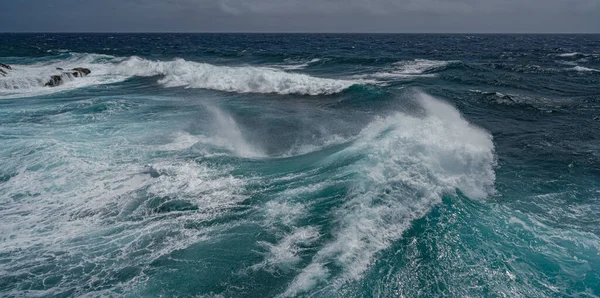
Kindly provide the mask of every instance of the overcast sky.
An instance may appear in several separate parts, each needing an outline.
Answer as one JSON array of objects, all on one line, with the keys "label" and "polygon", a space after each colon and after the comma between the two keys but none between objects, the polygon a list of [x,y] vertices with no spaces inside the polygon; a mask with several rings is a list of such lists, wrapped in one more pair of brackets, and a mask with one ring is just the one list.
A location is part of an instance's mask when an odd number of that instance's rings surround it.
[{"label": "overcast sky", "polygon": [[209,32],[397,32],[401,33],[442,32],[484,33],[488,32],[575,33],[600,33],[600,0],[294,0],[0,0],[0,31],[7,32]]}]

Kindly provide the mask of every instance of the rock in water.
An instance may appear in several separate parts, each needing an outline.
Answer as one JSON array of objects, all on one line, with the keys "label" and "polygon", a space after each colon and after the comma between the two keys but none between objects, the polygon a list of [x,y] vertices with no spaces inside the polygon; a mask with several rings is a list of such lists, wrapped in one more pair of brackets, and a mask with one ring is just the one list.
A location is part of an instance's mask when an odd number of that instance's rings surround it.
[{"label": "rock in water", "polygon": [[65,81],[70,80],[74,78],[86,76],[92,72],[89,69],[85,68],[75,68],[68,72],[64,72],[60,75],[55,75],[51,76],[51,79],[43,86],[51,87],[55,87],[63,84]]},{"label": "rock in water", "polygon": [[75,68],[71,70],[75,72],[71,73],[76,77],[82,77],[87,75],[91,73],[91,71],[89,69],[85,68]]},{"label": "rock in water", "polygon": [[[6,76],[7,74],[7,73],[4,69],[11,70],[13,69],[8,65],[1,63],[0,64],[0,75],[2,76]],[[1,68],[5,68],[3,69]]]},{"label": "rock in water", "polygon": [[63,79],[62,76],[58,75],[54,75],[50,77],[52,78],[43,86],[51,87],[55,87],[60,85],[63,83]]}]

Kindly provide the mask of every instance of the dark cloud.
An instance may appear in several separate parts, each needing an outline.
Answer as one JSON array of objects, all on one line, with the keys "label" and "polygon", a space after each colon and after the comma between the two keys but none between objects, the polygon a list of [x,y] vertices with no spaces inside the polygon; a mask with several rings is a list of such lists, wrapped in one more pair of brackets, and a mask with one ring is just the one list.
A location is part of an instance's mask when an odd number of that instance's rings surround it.
[{"label": "dark cloud", "polygon": [[600,32],[600,0],[370,0],[165,0],[107,0],[103,1],[81,0],[32,0],[28,1],[4,0],[0,5],[0,31],[122,31],[126,32],[145,31],[163,32],[168,31],[205,32],[236,31],[279,32]]}]

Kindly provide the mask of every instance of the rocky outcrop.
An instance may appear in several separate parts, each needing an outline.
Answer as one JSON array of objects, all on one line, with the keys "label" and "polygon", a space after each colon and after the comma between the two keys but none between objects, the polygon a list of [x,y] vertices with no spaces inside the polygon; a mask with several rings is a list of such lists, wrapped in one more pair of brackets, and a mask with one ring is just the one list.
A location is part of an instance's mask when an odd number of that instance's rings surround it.
[{"label": "rocky outcrop", "polygon": [[51,76],[50,80],[46,83],[45,84],[44,86],[49,87],[55,87],[60,85],[64,83],[63,77],[64,73],[63,75],[55,75]]},{"label": "rocky outcrop", "polygon": [[66,72],[64,72],[60,75],[53,75],[48,82],[46,82],[44,86],[49,87],[55,87],[61,85],[67,81],[69,81],[73,79],[74,78],[82,77],[86,76],[92,72],[89,69],[85,68],[75,68],[70,71]]},{"label": "rocky outcrop", "polygon": [[8,70],[13,70],[11,69],[13,68],[8,65],[1,63],[0,64],[0,74],[1,76],[5,76],[7,75],[7,71],[6,73],[5,69]]},{"label": "rocky outcrop", "polygon": [[75,68],[71,70],[75,72],[71,73],[76,77],[82,76],[86,76],[92,72],[89,69],[85,68]]},{"label": "rocky outcrop", "polygon": [[[64,71],[61,67],[56,69],[62,71],[62,73],[58,75],[52,75],[48,81],[43,86],[50,87],[55,87],[61,85],[67,81],[69,81],[75,78],[83,77],[88,75],[92,72],[86,68],[77,67],[79,68],[74,68],[68,71]],[[6,76],[9,74],[6,70],[12,70],[11,66],[1,63],[0,64],[0,76]]]}]

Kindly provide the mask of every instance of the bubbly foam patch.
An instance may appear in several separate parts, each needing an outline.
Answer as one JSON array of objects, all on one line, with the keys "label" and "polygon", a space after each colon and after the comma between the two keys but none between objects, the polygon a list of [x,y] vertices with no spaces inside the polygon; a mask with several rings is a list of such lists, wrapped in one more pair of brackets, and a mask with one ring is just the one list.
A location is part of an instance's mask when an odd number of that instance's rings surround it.
[{"label": "bubbly foam patch", "polygon": [[400,238],[412,221],[422,217],[436,204],[441,203],[441,196],[455,194],[457,189],[470,198],[481,199],[494,192],[495,175],[494,170],[495,162],[494,149],[491,134],[468,123],[453,106],[424,94],[418,94],[418,100],[428,115],[420,117],[399,113],[386,117],[377,118],[362,131],[352,145],[332,156],[332,161],[359,155],[361,160],[347,169],[348,173],[360,177],[349,186],[346,202],[334,212],[336,227],[331,241],[320,248],[310,264],[297,276],[285,292],[283,296],[294,296],[311,289],[331,275],[331,268],[339,268],[343,273],[329,283],[334,287],[340,286],[345,282],[360,279],[364,271],[368,269],[376,253],[389,247],[392,242]]},{"label": "bubbly foam patch", "polygon": [[[41,137],[34,139],[16,139],[2,147],[2,156],[11,156],[4,164],[2,171],[12,174],[10,180],[0,184],[0,225],[0,251],[7,253],[0,257],[2,276],[15,279],[18,284],[21,276],[27,276],[30,281],[46,282],[63,279],[59,286],[50,285],[44,290],[31,291],[28,295],[41,296],[63,295],[67,290],[93,291],[104,288],[102,284],[111,282],[110,276],[119,276],[122,281],[118,284],[110,286],[110,291],[141,282],[146,278],[140,271],[156,259],[209,238],[214,226],[187,230],[184,222],[209,220],[226,212],[247,197],[243,193],[245,181],[230,175],[226,167],[215,167],[177,158],[151,159],[157,148],[124,143],[114,147],[105,144],[73,143]],[[169,150],[184,150],[190,142],[185,134],[182,141],[176,136]],[[86,270],[73,276],[65,276],[66,272],[76,271],[81,268]],[[151,164],[143,164],[135,161],[138,157]],[[104,140],[113,145],[116,139]],[[41,261],[44,265],[42,270],[38,269]],[[15,289],[17,297],[23,294]]]},{"label": "bubbly foam patch", "polygon": [[317,228],[309,226],[310,227],[305,227],[297,228],[278,242],[274,244],[267,242],[260,242],[258,243],[267,249],[265,261],[252,267],[252,269],[264,269],[269,270],[276,267],[283,269],[289,269],[294,267],[301,259],[299,255],[300,251],[307,250],[301,246],[311,244],[317,240],[320,235]]},{"label": "bubbly foam patch", "polygon": [[[78,53],[72,53],[67,59],[57,59],[26,65],[12,65],[13,70],[8,71],[8,74],[4,77],[0,77],[0,98],[8,98],[28,96],[35,96],[53,93],[101,84],[108,84],[122,81],[128,78],[123,76],[107,75],[107,72],[112,64],[123,60],[124,59],[106,55]],[[77,78],[65,78],[65,83],[55,87],[48,87],[44,86],[50,79],[52,75],[60,75],[64,72],[77,67],[89,68],[92,72],[88,76]],[[56,69],[61,67],[63,70]]]}]

